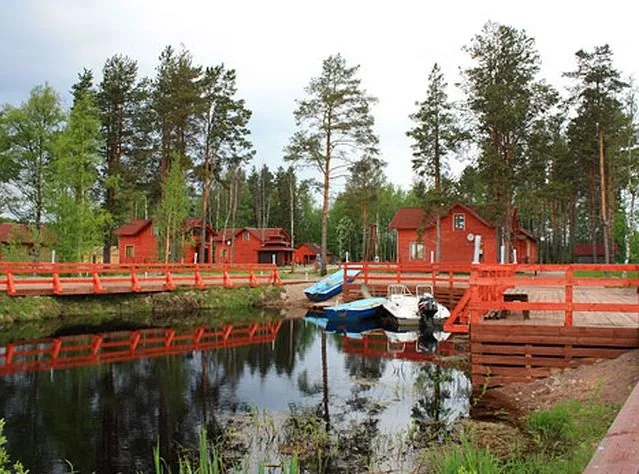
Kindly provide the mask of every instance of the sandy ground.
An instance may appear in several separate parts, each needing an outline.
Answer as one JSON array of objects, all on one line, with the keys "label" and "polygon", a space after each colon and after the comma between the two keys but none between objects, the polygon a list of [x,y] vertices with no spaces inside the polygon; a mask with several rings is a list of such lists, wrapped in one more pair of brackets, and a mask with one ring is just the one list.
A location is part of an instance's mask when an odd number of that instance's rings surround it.
[{"label": "sandy ground", "polygon": [[581,366],[574,369],[558,370],[548,377],[528,383],[515,384],[488,390],[483,396],[477,407],[479,418],[485,413],[487,417],[513,421],[524,418],[532,411],[550,408],[562,400],[573,399],[584,401],[594,399],[614,404],[623,405],[630,393],[639,381],[639,349],[624,354],[616,359],[600,361],[594,364]]}]

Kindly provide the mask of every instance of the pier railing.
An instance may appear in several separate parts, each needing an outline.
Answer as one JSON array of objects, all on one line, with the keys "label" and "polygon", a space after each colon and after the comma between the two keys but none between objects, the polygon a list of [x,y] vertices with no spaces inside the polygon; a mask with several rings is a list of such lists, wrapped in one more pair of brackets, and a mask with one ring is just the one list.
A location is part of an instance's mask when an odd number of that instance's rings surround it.
[{"label": "pier railing", "polygon": [[0,264],[0,292],[3,288],[8,295],[15,296],[19,294],[93,294],[127,292],[166,291],[174,290],[179,286],[203,289],[209,286],[222,286],[229,288],[235,285],[248,285],[252,287],[266,284],[281,285],[282,283],[277,266],[272,264],[180,264],[174,263],[164,264],[158,263],[120,264],[4,262]]},{"label": "pier railing", "polygon": [[349,262],[342,264],[347,276],[347,270],[360,270],[357,281],[368,285],[396,283],[400,284],[413,283],[430,284],[433,288],[437,286],[459,287],[468,285],[472,266],[468,264],[426,264],[417,262],[403,263]]}]

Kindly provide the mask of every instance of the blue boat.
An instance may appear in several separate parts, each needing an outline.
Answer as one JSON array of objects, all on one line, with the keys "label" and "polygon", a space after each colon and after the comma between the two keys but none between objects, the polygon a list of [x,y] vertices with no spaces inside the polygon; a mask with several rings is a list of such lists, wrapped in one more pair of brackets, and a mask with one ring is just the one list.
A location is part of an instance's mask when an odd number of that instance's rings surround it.
[{"label": "blue boat", "polygon": [[361,339],[365,333],[371,332],[379,329],[378,321],[374,318],[368,318],[361,320],[345,320],[329,319],[312,314],[310,314],[305,317],[306,321],[323,329],[326,333],[333,334],[343,334],[352,339]]},{"label": "blue boat", "polygon": [[376,297],[374,298],[367,298],[326,308],[324,310],[324,316],[330,320],[328,321],[341,321],[356,322],[375,315],[379,310],[386,298],[380,297]]},{"label": "blue boat", "polygon": [[[342,291],[342,287],[344,280],[344,270],[338,270],[338,271],[330,275],[309,287],[304,292],[306,296],[310,301],[317,302],[324,301],[338,294]],[[361,270],[349,269],[347,279],[350,284],[360,272]]]}]

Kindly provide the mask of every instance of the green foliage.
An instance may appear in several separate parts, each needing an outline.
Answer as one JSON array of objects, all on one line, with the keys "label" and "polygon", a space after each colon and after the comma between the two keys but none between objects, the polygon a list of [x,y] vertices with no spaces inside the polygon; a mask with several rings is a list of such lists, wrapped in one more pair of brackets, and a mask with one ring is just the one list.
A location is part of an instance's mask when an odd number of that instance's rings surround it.
[{"label": "green foliage", "polygon": [[[4,177],[9,186],[10,195],[6,196],[5,203],[8,210],[21,221],[34,224],[39,230],[43,222],[46,202],[45,197],[45,188],[50,172],[50,165],[53,159],[55,145],[65,117],[61,107],[59,98],[52,88],[46,84],[32,89],[28,100],[19,107],[4,106],[1,113],[0,154]],[[39,250],[39,233],[36,237],[36,254]]]},{"label": "green foliage", "polygon": [[542,452],[561,452],[570,448],[570,444],[573,439],[575,430],[575,423],[571,414],[567,406],[561,405],[548,410],[536,412],[531,414],[527,421],[527,426],[528,430],[536,444],[541,448]]},{"label": "green foliage", "polygon": [[294,113],[298,130],[291,138],[286,150],[285,160],[311,167],[318,171],[322,179],[323,207],[322,205],[321,273],[326,274],[326,262],[330,184],[339,174],[339,170],[354,159],[355,153],[370,156],[377,155],[377,137],[372,130],[374,120],[370,110],[371,106],[376,100],[361,89],[360,80],[356,77],[360,66],[348,67],[343,57],[339,54],[323,60],[321,76],[312,79],[306,90],[307,98],[297,101],[298,106]]},{"label": "green foliage", "polygon": [[184,239],[184,221],[188,216],[190,207],[184,173],[182,168],[180,155],[175,154],[165,183],[163,196],[156,212],[160,251],[163,261],[169,261],[178,262],[181,256]]},{"label": "green foliage", "polygon": [[85,260],[102,242],[103,228],[107,215],[102,212],[97,197],[98,168],[100,163],[99,153],[102,141],[98,111],[91,94],[79,94],[69,117],[67,125],[63,132],[58,136],[55,147],[55,158],[50,165],[51,171],[47,186],[47,209],[52,219],[52,228],[56,235],[55,248],[61,261],[76,262]]},{"label": "green foliage", "polygon": [[484,449],[474,447],[468,439],[463,439],[461,445],[447,451],[441,452],[434,457],[433,464],[433,470],[438,474],[498,474],[503,472],[499,459],[494,456]]},{"label": "green foliage", "polygon": [[5,447],[7,440],[3,433],[5,423],[5,419],[0,419],[0,474],[28,474],[29,471],[24,469],[23,465],[18,461],[12,464],[9,456],[5,449]]}]

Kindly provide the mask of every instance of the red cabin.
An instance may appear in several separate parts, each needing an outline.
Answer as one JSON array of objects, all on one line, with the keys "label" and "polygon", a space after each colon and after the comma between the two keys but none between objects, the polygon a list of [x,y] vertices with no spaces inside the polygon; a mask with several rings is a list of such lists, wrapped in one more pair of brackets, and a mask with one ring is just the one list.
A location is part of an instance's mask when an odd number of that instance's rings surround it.
[{"label": "red cabin", "polygon": [[296,250],[294,255],[294,259],[297,264],[305,265],[309,265],[314,264],[319,255],[320,255],[321,249],[319,245],[314,243],[302,243]]},{"label": "red cabin", "polygon": [[[476,236],[481,236],[480,263],[497,263],[499,255],[496,226],[488,222],[472,209],[459,203],[450,208],[447,214],[441,217],[441,263],[472,263]],[[389,225],[389,229],[395,229],[397,233],[397,263],[418,261],[433,262],[436,246],[436,226],[434,217],[426,218],[423,208],[400,208]],[[517,250],[517,261],[521,263],[537,263],[537,241],[534,236],[517,225],[513,229],[513,248]]]},{"label": "red cabin", "polygon": [[277,265],[286,265],[291,263],[295,250],[291,247],[290,235],[283,228],[260,228],[244,227],[232,229],[224,229],[218,232],[213,239],[216,244],[215,259],[216,263],[273,263],[274,260]]},{"label": "red cabin", "polygon": [[[126,264],[137,263],[153,263],[158,261],[159,254],[158,249],[158,241],[153,230],[153,221],[149,220],[137,220],[125,223],[113,233],[118,237],[118,244],[120,263]],[[186,241],[184,245],[182,262],[194,264],[196,252],[199,252],[202,220],[198,218],[190,218],[185,220],[184,226]],[[210,226],[206,226],[205,262],[212,263],[212,246],[214,231]]]},{"label": "red cabin", "polygon": [[158,258],[158,247],[157,240],[153,233],[152,220],[149,219],[145,220],[136,220],[125,223],[117,229],[114,233],[118,238],[119,261],[123,264],[142,263],[150,263],[157,262]]}]

